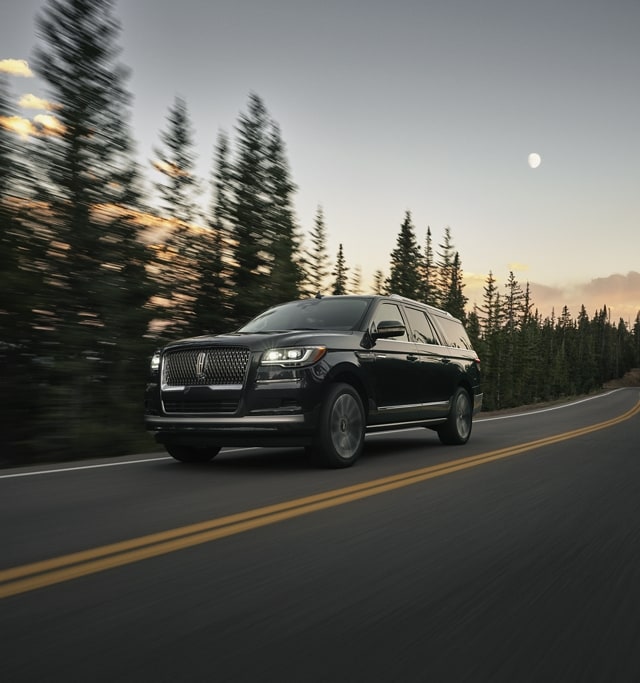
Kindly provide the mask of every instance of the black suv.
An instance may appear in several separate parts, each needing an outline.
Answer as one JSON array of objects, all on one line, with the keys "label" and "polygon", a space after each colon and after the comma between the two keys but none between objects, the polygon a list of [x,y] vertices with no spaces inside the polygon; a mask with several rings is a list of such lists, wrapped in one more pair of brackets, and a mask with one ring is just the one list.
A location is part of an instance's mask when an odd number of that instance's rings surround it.
[{"label": "black suv", "polygon": [[424,426],[435,430],[444,444],[465,444],[470,436],[473,416],[482,406],[480,362],[460,321],[443,311],[400,296],[329,296],[295,301],[272,307],[235,332],[216,336],[202,336],[171,343],[153,355],[145,403],[145,425],[175,459],[190,462],[211,460],[223,446],[303,446],[327,467],[346,467],[353,464],[362,452],[365,432]]}]

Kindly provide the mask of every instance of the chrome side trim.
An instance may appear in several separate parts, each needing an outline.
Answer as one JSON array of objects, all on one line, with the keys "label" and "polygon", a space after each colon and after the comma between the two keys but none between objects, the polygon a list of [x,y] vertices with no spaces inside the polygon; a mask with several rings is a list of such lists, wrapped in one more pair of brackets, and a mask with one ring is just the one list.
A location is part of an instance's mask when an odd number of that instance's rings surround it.
[{"label": "chrome side trim", "polygon": [[437,402],[422,403],[401,405],[387,406],[383,406],[378,408],[378,412],[388,412],[398,410],[405,410],[410,409],[431,407],[432,408],[448,408],[450,401],[439,401]]}]

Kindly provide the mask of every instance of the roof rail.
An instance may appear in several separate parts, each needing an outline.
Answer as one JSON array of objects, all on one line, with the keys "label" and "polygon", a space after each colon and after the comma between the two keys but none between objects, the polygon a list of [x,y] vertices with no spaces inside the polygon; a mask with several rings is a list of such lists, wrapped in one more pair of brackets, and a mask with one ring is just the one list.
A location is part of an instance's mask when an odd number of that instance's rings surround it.
[{"label": "roof rail", "polygon": [[394,293],[387,296],[393,299],[415,304],[426,307],[431,310],[447,316],[453,318],[452,314],[448,311],[439,308],[430,304],[428,304]]}]

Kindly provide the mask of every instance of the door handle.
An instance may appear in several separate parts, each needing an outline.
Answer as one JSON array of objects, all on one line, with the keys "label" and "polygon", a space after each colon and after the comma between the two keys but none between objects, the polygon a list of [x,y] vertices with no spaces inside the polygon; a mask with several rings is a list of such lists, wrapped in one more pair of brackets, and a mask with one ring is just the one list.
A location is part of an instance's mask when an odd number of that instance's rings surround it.
[{"label": "door handle", "polygon": [[441,358],[441,362],[446,364],[451,362],[451,360],[450,359],[445,357],[446,358]]},{"label": "door handle", "polygon": [[416,355],[410,354],[407,356],[407,360],[412,361],[417,361],[419,357]]}]

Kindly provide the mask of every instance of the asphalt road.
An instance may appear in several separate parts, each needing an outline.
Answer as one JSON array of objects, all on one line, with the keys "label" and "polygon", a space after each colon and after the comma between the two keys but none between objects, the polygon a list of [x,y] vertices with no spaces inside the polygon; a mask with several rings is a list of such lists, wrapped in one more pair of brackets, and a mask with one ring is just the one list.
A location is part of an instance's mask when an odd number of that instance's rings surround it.
[{"label": "asphalt road", "polygon": [[187,466],[158,454],[0,472],[0,678],[5,683],[22,681],[111,682],[215,681],[346,682],[518,681],[640,682],[640,389],[624,389],[561,407],[476,422],[470,442],[464,447],[441,447],[434,432],[423,430],[368,437],[365,453],[354,468],[338,471],[314,470],[299,449],[227,449],[208,465]]}]

